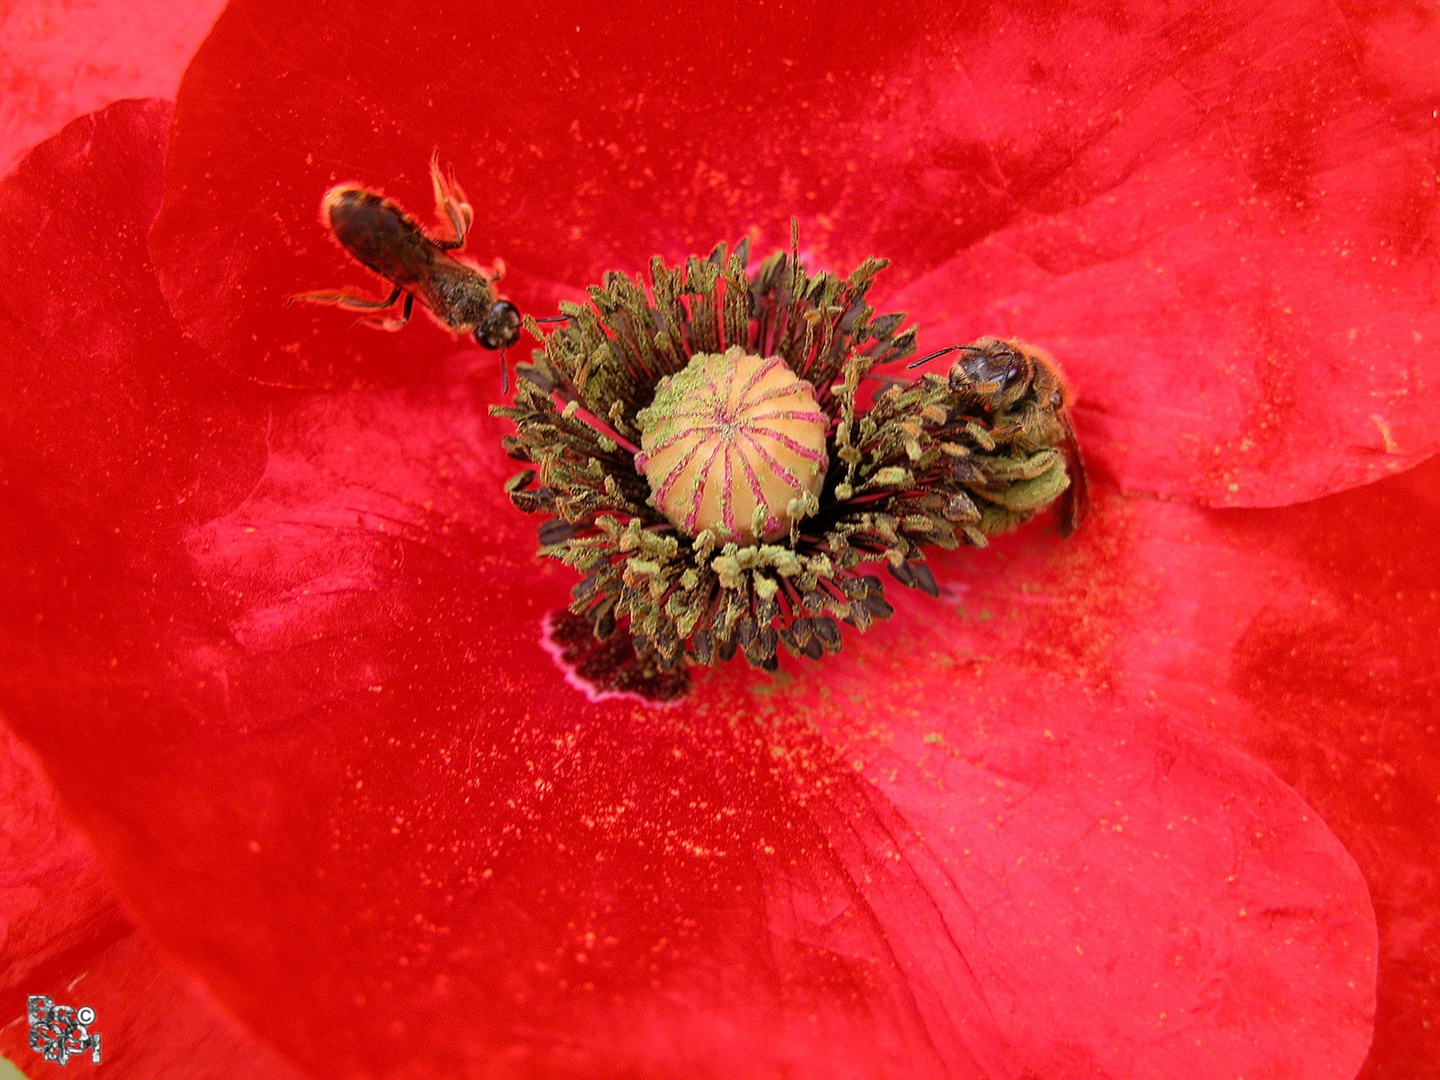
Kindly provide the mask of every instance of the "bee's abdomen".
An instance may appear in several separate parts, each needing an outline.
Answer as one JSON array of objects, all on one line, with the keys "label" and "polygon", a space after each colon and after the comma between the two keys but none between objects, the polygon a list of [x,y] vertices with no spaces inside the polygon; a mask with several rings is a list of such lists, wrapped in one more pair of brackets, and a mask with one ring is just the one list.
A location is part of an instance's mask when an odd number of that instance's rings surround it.
[{"label": "bee's abdomen", "polygon": [[360,261],[376,272],[398,284],[413,283],[433,260],[436,251],[433,244],[415,222],[393,202],[374,192],[352,185],[342,185],[329,190],[323,199],[322,210],[327,223],[340,243]]}]

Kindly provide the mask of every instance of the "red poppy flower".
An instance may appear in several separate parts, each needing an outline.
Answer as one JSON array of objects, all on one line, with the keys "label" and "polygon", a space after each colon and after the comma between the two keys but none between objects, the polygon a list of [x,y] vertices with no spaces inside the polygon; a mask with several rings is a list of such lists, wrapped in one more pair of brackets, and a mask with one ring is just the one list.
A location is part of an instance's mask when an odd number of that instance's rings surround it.
[{"label": "red poppy flower", "polygon": [[[1434,968],[1434,673],[1436,570],[1420,553],[1439,516],[1435,463],[1340,495],[1435,452],[1433,84],[1408,13],[1238,7],[1232,12],[735,8],[305,10],[257,1],[231,6],[189,70],[176,109],[128,102],[76,124],[35,152],[0,192],[5,269],[3,708],[96,848],[127,909],[167,957],[111,953],[113,971],[136,972],[131,1046],[167,1026],[246,1039],[165,966],[197,974],[222,1005],[308,1075],[1353,1076],[1366,1052],[1375,1002],[1375,922],[1358,869],[1310,805],[1206,727],[1260,755],[1300,789],[1361,862],[1384,923],[1377,1075],[1427,1062],[1424,983]],[[775,243],[798,215],[809,261],[843,270],[867,253],[894,258],[888,307],[909,309],[934,347],[987,332],[1022,335],[1055,351],[1072,379],[1096,489],[1092,521],[1066,542],[1044,527],[933,563],[942,597],[895,596],[896,616],[817,665],[710,671],[676,708],[586,699],[538,646],[541,615],[565,604],[571,579],[535,560],[533,526],[504,501],[498,374],[431,326],[348,334],[334,312],[283,309],[285,295],[362,279],[313,220],[320,191],[358,178],[419,209],[434,147],[455,162],[480,211],[472,251],[507,259],[509,295],[530,312],[659,252],[672,259],[754,228]],[[98,883],[76,919],[41,904],[34,933],[63,979],[118,934]],[[82,852],[44,880],[94,873]],[[209,1067],[197,1050],[171,1071]]]}]

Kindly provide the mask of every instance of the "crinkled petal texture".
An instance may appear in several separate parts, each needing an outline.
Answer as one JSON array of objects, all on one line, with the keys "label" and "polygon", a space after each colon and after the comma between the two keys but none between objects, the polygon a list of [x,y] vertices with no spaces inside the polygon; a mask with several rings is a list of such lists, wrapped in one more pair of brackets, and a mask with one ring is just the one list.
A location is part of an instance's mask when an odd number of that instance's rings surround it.
[{"label": "crinkled petal texture", "polygon": [[611,268],[638,272],[657,253],[673,259],[756,230],[763,246],[784,246],[793,215],[811,259],[843,272],[867,254],[893,258],[887,300],[916,314],[932,349],[994,332],[1036,341],[1059,357],[1078,393],[1077,423],[1094,466],[1125,488],[1232,506],[1280,505],[1356,486],[1411,466],[1440,448],[1440,330],[1435,149],[1440,133],[1440,20],[1407,5],[1296,0],[1083,5],[1043,2],[716,4],[631,3],[601,12],[582,0],[548,3],[298,5],[287,0],[233,3],[185,76],[155,249],[163,287],[184,327],[229,369],[260,381],[301,386],[412,376],[448,346],[438,329],[411,327],[402,337],[348,332],[342,312],[282,309],[287,294],[342,285],[384,289],[329,241],[315,216],[320,193],[338,181],[378,186],[429,221],[428,158],[437,149],[476,199],[475,255],[508,260],[513,298],[542,315]]},{"label": "crinkled petal texture", "polygon": [[53,1071],[29,1046],[27,1025],[11,1020],[26,1013],[28,995],[47,994],[56,1002],[95,1009],[106,1073],[141,1078],[182,1076],[199,1080],[290,1080],[299,1075],[214,1005],[202,989],[176,973],[150,942],[122,913],[89,845],[61,815],[53,792],[32,756],[6,728],[0,728],[0,922],[5,931],[0,946],[0,1005],[6,1026],[0,1027],[0,1052],[36,1078]]},{"label": "crinkled petal texture", "polygon": [[[0,191],[5,280],[4,499],[2,704],[95,842],[140,922],[244,1021],[315,1077],[805,1077],[1108,1078],[1352,1078],[1370,1042],[1377,927],[1360,871],[1316,814],[1261,764],[1170,719],[1184,710],[1121,692],[1099,670],[1143,649],[1141,599],[1122,587],[1050,626],[1060,648],[1093,649],[1093,669],[987,636],[955,600],[899,605],[898,617],[819,666],[788,665],[775,677],[722,668],[673,709],[585,699],[538,646],[541,615],[564,602],[570,581],[533,559],[533,532],[497,491],[511,466],[497,446],[505,425],[487,416],[498,380],[468,375],[467,353],[431,361],[422,380],[318,393],[219,380],[161,303],[144,239],[158,202],[165,109],[131,103],[66,130]],[[1073,590],[1097,563],[1127,582],[1144,566],[1117,500],[1054,569]],[[1179,614],[1187,601],[1165,600],[1150,615]]]},{"label": "crinkled petal texture", "polygon": [[0,10],[0,82],[6,89],[0,101],[0,175],[10,172],[29,149],[76,117],[122,98],[149,96],[173,98],[186,64],[224,5],[218,0],[88,0],[83,5],[64,0],[17,0]]}]

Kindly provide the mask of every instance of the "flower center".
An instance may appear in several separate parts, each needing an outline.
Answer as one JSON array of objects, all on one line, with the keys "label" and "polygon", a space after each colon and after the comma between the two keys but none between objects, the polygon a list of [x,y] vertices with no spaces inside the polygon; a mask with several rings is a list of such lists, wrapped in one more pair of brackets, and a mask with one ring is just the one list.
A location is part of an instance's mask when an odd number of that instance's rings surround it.
[{"label": "flower center", "polygon": [[[957,355],[948,373],[928,372],[917,379],[876,372],[913,354],[917,331],[899,314],[878,315],[866,297],[885,261],[869,258],[846,277],[802,267],[794,233],[790,247],[751,267],[749,241],[668,267],[656,258],[648,279],[608,273],[584,305],[561,303],[566,323],[549,335],[529,324],[543,345],[524,366],[514,404],[492,410],[516,423],[504,446],[524,467],[506,486],[516,507],[549,518],[539,529],[541,553],[578,570],[570,617],[584,620],[598,642],[627,629],[634,651],[614,650],[633,659],[635,671],[610,673],[594,685],[632,687],[652,700],[673,699],[684,666],[728,660],[739,650],[752,665],[774,670],[781,650],[815,660],[842,648],[841,624],[861,630],[892,613],[879,572],[908,587],[939,595],[924,549],[981,546],[1059,499],[1063,532],[1083,514],[1084,483],[1059,371],[1047,354],[1019,343],[987,338],[926,356]],[[563,651],[594,667],[600,654],[585,655],[571,634]],[[882,388],[862,393],[866,378]]]},{"label": "flower center", "polygon": [[779,357],[761,358],[734,346],[722,354],[695,354],[683,371],[660,380],[653,403],[637,415],[642,434],[642,452],[635,461],[651,485],[650,503],[688,537],[710,529],[722,543],[735,541],[743,545],[777,539],[816,508],[825,473],[828,418],[818,405],[811,384],[797,377]]}]

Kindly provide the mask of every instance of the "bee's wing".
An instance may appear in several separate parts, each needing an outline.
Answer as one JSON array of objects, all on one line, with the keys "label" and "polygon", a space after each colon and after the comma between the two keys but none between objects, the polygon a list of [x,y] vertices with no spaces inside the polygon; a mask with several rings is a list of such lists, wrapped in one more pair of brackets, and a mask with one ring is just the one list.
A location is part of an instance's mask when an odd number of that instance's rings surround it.
[{"label": "bee's wing", "polygon": [[1067,537],[1075,531],[1087,516],[1089,508],[1088,484],[1085,467],[1079,444],[1067,415],[1062,410],[1058,417],[1063,425],[1065,434],[1063,445],[1071,484],[1062,495],[1057,511],[1061,535]]},{"label": "bee's wing", "polygon": [[446,294],[440,289],[437,277],[431,274],[417,276],[410,288],[433,315],[447,325],[451,323],[451,303]]}]

